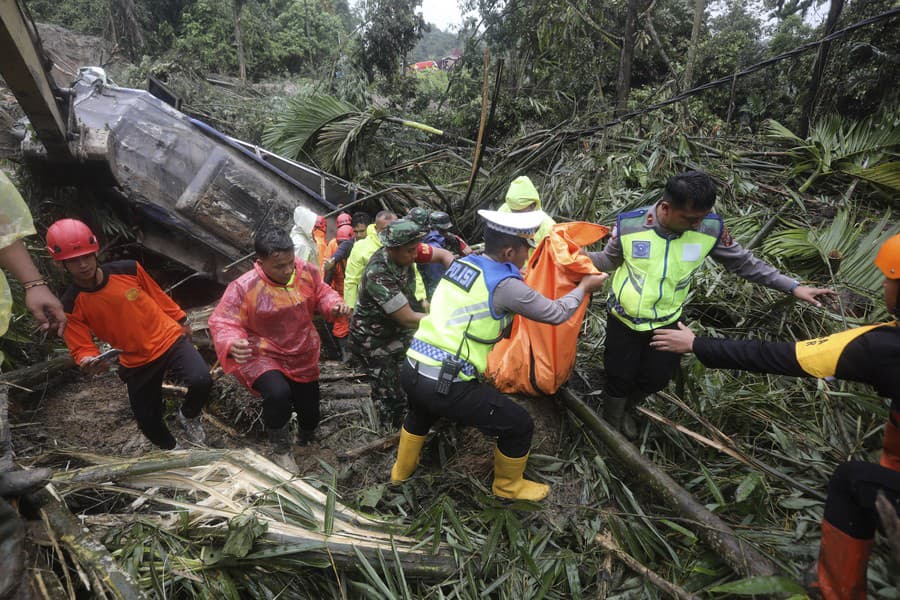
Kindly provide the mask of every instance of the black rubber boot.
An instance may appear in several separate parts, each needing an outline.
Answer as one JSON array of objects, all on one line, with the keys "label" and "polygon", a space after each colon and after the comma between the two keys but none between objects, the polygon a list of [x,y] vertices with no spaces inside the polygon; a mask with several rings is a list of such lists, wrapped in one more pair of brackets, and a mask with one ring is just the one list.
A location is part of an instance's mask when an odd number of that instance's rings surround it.
[{"label": "black rubber boot", "polygon": [[602,410],[602,417],[611,427],[617,431],[621,430],[623,418],[628,400],[628,398],[605,395]]},{"label": "black rubber boot", "polygon": [[296,438],[296,442],[298,446],[306,446],[315,440],[315,429],[311,430],[299,429]]},{"label": "black rubber boot", "polygon": [[20,496],[28,494],[44,487],[52,475],[52,471],[47,468],[36,468],[38,469],[8,471],[0,474],[0,497]]},{"label": "black rubber boot", "polygon": [[646,397],[643,393],[635,392],[629,395],[623,416],[622,422],[621,431],[626,438],[633,441],[637,439],[639,435],[639,429],[637,419],[637,406],[643,403]]}]

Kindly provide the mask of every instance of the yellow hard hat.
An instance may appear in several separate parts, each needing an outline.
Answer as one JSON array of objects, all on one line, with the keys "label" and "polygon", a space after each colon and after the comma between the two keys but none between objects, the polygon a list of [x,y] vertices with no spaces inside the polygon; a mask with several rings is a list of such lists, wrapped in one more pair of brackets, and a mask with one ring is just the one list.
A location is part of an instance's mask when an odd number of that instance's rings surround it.
[{"label": "yellow hard hat", "polygon": [[885,241],[882,245],[875,259],[874,263],[882,272],[886,278],[893,279],[900,279],[900,234],[896,234]]}]

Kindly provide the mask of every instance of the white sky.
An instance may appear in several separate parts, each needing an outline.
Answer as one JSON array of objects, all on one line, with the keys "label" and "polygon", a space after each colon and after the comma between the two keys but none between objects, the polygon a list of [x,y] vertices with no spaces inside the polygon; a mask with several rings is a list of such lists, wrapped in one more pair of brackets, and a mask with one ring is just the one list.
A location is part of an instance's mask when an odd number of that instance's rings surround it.
[{"label": "white sky", "polygon": [[426,22],[435,24],[441,29],[446,31],[451,30],[456,31],[462,23],[462,17],[457,0],[423,0],[421,11]]}]

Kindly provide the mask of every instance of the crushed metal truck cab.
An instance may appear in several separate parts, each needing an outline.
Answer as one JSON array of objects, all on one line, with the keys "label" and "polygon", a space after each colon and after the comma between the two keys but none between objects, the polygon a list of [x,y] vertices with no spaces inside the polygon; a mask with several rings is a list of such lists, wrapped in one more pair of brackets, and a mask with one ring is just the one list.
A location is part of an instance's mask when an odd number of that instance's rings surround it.
[{"label": "crushed metal truck cab", "polygon": [[[69,93],[72,138],[69,144],[75,159],[82,163],[106,163],[117,190],[140,216],[141,244],[196,271],[206,273],[223,282],[232,277],[223,267],[249,253],[253,232],[265,221],[293,225],[294,208],[301,206],[321,215],[352,199],[351,185],[321,172],[241,143],[178,111],[148,92],[110,85],[100,69],[84,69]],[[43,144],[29,133],[22,144],[26,158],[48,158]]]}]

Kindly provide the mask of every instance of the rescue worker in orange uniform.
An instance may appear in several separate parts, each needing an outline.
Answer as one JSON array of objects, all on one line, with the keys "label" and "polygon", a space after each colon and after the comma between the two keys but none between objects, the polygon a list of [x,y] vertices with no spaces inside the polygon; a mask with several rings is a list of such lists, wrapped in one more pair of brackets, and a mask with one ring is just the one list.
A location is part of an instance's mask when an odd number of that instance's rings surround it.
[{"label": "rescue worker in orange uniform", "polygon": [[[323,265],[324,282],[329,285],[343,298],[344,290],[344,273],[346,262],[354,245],[355,239],[355,233],[350,223],[350,217],[343,212],[338,218],[339,223],[342,216],[347,215],[346,223],[339,225],[336,234],[336,238],[330,242],[326,251],[326,258]],[[332,333],[340,348],[343,362],[349,361],[350,355],[347,339],[349,333],[349,318],[344,316],[335,317]]]},{"label": "rescue worker in orange uniform", "polygon": [[[801,377],[832,377],[871,384],[879,394],[891,400],[889,418],[886,424],[880,465],[859,461],[844,463],[836,469],[829,483],[824,515],[816,581],[810,587],[827,600],[864,600],[866,596],[866,570],[878,521],[875,502],[878,491],[883,491],[895,508],[900,507],[900,327],[894,321],[851,329],[821,338],[791,343],[697,337],[680,322],[677,329],[657,329],[650,345],[657,350],[679,353],[693,352],[706,367],[736,369]],[[897,318],[900,313],[900,233],[888,239],[880,248],[874,262],[884,275],[883,287],[886,309]]]},{"label": "rescue worker in orange uniform", "polygon": [[316,244],[318,265],[321,272],[321,270],[326,256],[328,241],[326,240],[327,224],[325,217],[320,215],[316,217],[314,228],[312,234]]},{"label": "rescue worker in orange uniform", "polygon": [[54,261],[61,262],[73,281],[61,299],[67,318],[64,339],[76,364],[90,375],[109,368],[110,363],[98,359],[100,352],[93,340],[94,335],[120,351],[118,375],[127,385],[129,400],[138,426],[148,439],[162,449],[174,449],[178,444],[163,420],[162,383],[167,373],[184,382],[188,390],[177,416],[190,442],[201,445],[206,438],[199,416],[209,396],[212,384],[208,366],[190,341],[190,328],[186,323],[186,314],[159,286],[135,260],[124,260],[98,264],[99,245],[97,238],[86,224],[76,219],[63,219],[51,224],[46,236],[47,247]]}]

